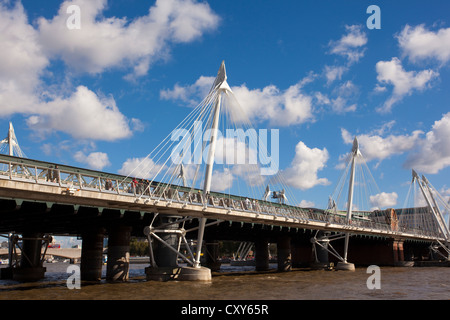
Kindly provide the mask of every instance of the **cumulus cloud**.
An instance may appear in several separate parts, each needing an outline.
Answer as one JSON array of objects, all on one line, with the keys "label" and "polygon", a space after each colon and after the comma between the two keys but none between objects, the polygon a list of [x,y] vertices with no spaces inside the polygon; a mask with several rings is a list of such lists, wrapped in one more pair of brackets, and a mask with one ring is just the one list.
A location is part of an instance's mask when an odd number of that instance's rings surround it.
[{"label": "cumulus cloud", "polygon": [[96,94],[84,86],[79,86],[71,96],[66,98],[62,97],[56,97],[52,101],[45,103],[41,103],[37,113],[32,115],[27,118],[27,123],[29,127],[45,134],[56,130],[66,132],[75,138],[101,140],[111,141],[131,136],[132,132],[130,128],[128,119],[121,113],[112,97],[100,97]]},{"label": "cumulus cloud", "polygon": [[201,76],[193,85],[182,86],[178,84],[175,84],[173,89],[166,89],[160,91],[160,98],[164,100],[178,100],[184,102],[188,104],[188,106],[194,107],[198,104],[199,100],[207,96],[211,87],[214,82],[215,78],[213,77]]},{"label": "cumulus cloud", "polygon": [[[107,8],[107,0],[64,1],[53,18],[39,17],[36,21],[37,29],[28,23],[28,18],[19,0],[12,6],[7,2],[0,2],[0,38],[2,45],[0,52],[0,116],[10,116],[14,114],[22,114],[26,116],[29,127],[41,135],[57,131],[68,133],[75,138],[112,141],[131,136],[133,131],[143,131],[143,122],[136,118],[128,119],[119,109],[112,96],[106,97],[100,92],[94,92],[82,84],[74,88],[70,83],[70,78],[65,85],[44,83],[43,76],[51,74],[49,70],[55,60],[60,59],[71,69],[66,77],[74,72],[96,74],[113,69],[119,69],[130,73],[126,77],[130,79],[146,74],[154,61],[166,57],[172,45],[194,41],[206,32],[215,29],[220,18],[213,13],[208,4],[190,0],[171,0],[157,1],[154,6],[150,7],[147,15],[136,18],[130,21],[126,18],[107,17],[102,14]],[[73,4],[80,7],[81,26],[80,30],[67,28],[67,7]]]},{"label": "cumulus cloud", "polygon": [[291,163],[290,167],[280,173],[284,181],[291,186],[303,190],[309,189],[318,185],[328,185],[331,183],[327,178],[318,178],[318,172],[324,168],[329,158],[329,155],[327,149],[309,148],[304,142],[300,141],[296,146],[295,152],[295,156]]},{"label": "cumulus cloud", "polygon": [[219,192],[223,191],[228,190],[230,189],[233,183],[234,177],[230,169],[228,168],[224,168],[223,171],[215,170],[214,170],[211,181],[211,190],[213,190]]},{"label": "cumulus cloud", "polygon": [[[204,3],[199,3],[194,0],[158,0],[149,10],[148,14],[129,21],[125,18],[105,17],[101,14],[107,7],[107,0],[79,0],[77,1],[65,1],[61,6],[56,16],[51,19],[41,17],[38,21],[40,40],[48,55],[59,57],[75,71],[85,72],[95,74],[111,68],[124,67],[131,68],[133,76],[141,76],[147,73],[152,62],[164,57],[168,53],[170,44],[188,42],[200,37],[204,32],[217,28],[219,17],[213,13],[208,4]],[[79,5],[81,14],[81,28],[73,30],[66,29],[67,7],[74,4]]]},{"label": "cumulus cloud", "polygon": [[[421,137],[422,131],[418,130],[409,135],[394,135],[392,134],[384,137],[378,133],[381,133],[378,129],[377,133],[362,134],[357,136],[361,152],[367,162],[375,159],[381,161],[390,157],[393,155],[402,154],[413,149],[419,142]],[[352,144],[355,136],[345,129],[341,128],[341,134],[343,139],[346,144]]]},{"label": "cumulus cloud", "polygon": [[314,121],[313,111],[312,96],[302,92],[302,84],[298,83],[283,91],[273,85],[267,86],[262,89],[249,89],[244,85],[233,88],[237,99],[242,107],[247,113],[250,119],[255,119],[258,121],[268,120],[271,125],[287,126],[305,123]]},{"label": "cumulus cloud", "polygon": [[397,203],[398,194],[395,192],[390,193],[382,192],[380,193],[375,195],[369,196],[371,205],[375,208],[380,208],[378,209],[389,207],[394,207]]},{"label": "cumulus cloud", "polygon": [[315,203],[311,201],[306,200],[302,200],[298,206],[304,208],[310,208],[315,207]]},{"label": "cumulus cloud", "polygon": [[434,32],[427,29],[423,24],[413,27],[406,25],[397,37],[401,49],[404,55],[408,56],[409,59],[414,62],[422,60],[435,59],[443,64],[448,62],[450,59],[450,28],[443,28]]},{"label": "cumulus cloud", "polygon": [[414,151],[410,153],[405,164],[406,167],[415,169],[422,172],[434,174],[447,167],[450,166],[450,112],[445,114],[444,114],[442,118],[434,123],[430,131],[426,133],[425,138],[421,140]]},{"label": "cumulus cloud", "polygon": [[28,23],[28,18],[22,5],[20,2],[16,2],[14,7],[8,9],[3,2],[0,5],[0,41],[2,45],[0,52],[0,88],[0,116],[8,116],[14,113],[21,112],[30,112],[35,110],[35,106],[39,100],[39,95],[37,92],[40,84],[40,77],[50,62],[43,52],[42,47],[37,41],[38,35],[37,31]]},{"label": "cumulus cloud", "polygon": [[[274,85],[269,85],[261,89],[250,89],[245,85],[231,87],[235,98],[229,97],[225,97],[227,105],[236,121],[241,121],[244,119],[248,119],[252,121],[269,121],[270,125],[287,126],[314,121],[313,108],[313,97],[303,92],[302,87],[314,78],[314,75],[309,75],[296,84],[291,86],[285,90],[281,90]],[[160,97],[163,99],[179,100],[192,105],[202,100],[208,93],[215,78],[201,76],[193,85],[181,86],[176,84],[173,89],[168,89],[160,91]]]},{"label": "cumulus cloud", "polygon": [[137,178],[152,179],[159,173],[164,173],[165,167],[164,165],[155,163],[152,159],[147,157],[148,158],[130,158],[125,161],[122,166],[117,172],[122,175],[135,177]]},{"label": "cumulus cloud", "polygon": [[347,58],[349,64],[351,64],[359,61],[364,55],[365,50],[364,46],[367,44],[368,40],[366,33],[362,31],[364,27],[358,25],[345,26],[347,33],[338,40],[329,42],[330,53],[339,55],[343,56]]},{"label": "cumulus cloud", "polygon": [[[391,111],[393,104],[401,100],[405,96],[410,95],[415,90],[423,90],[429,87],[430,81],[439,76],[439,73],[430,69],[419,71],[421,72],[413,71],[405,71],[399,59],[395,57],[388,61],[380,61],[376,64],[377,78],[378,81],[382,86],[387,85],[393,85],[393,91],[391,97],[384,103],[382,107],[378,108],[377,111],[382,113]],[[378,86],[378,91],[380,91],[381,86]]]},{"label": "cumulus cloud", "polygon": [[[377,160],[381,161],[395,155],[407,153],[407,158],[403,165],[405,168],[414,169],[421,172],[434,174],[447,167],[450,166],[450,111],[442,116],[442,118],[436,121],[428,132],[424,132],[420,130],[416,130],[409,134],[402,135],[386,134],[393,125],[392,121],[384,125],[379,129],[367,134],[361,134],[357,136],[361,151],[366,161]],[[353,144],[354,135],[342,127],[341,134],[343,139],[346,144]]]},{"label": "cumulus cloud", "polygon": [[88,155],[86,155],[81,151],[77,151],[74,156],[74,159],[79,162],[85,164],[90,168],[96,170],[101,170],[105,167],[109,166],[111,164],[106,153],[100,152],[93,152]]}]

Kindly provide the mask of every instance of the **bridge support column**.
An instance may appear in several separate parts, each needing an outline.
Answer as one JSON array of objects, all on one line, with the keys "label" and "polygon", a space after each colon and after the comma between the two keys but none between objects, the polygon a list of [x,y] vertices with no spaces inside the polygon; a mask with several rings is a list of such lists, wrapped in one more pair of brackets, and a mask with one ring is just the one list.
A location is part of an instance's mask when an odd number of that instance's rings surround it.
[{"label": "bridge support column", "polygon": [[321,269],[328,268],[329,266],[329,252],[328,250],[329,240],[325,235],[323,231],[319,231],[317,235],[317,241],[318,243],[313,242],[314,262],[310,265],[314,269]]},{"label": "bridge support column", "polygon": [[127,226],[115,226],[110,229],[108,241],[108,254],[106,276],[107,280],[112,281],[127,281],[129,277],[130,247],[131,227]]},{"label": "bridge support column", "polygon": [[269,270],[269,243],[267,239],[268,238],[258,238],[255,242],[255,259],[256,271],[265,271]]},{"label": "bridge support column", "polygon": [[292,262],[291,249],[290,240],[291,240],[289,236],[280,236],[277,243],[277,251],[278,267],[278,271],[284,272],[291,271],[292,267]]},{"label": "bridge support column", "polygon": [[414,266],[414,262],[412,261],[405,261],[404,248],[404,241],[400,240],[393,240],[392,245],[393,254],[394,258],[394,264],[395,266],[404,267],[410,267]]},{"label": "bridge support column", "polygon": [[205,244],[206,250],[204,254],[205,258],[205,267],[206,267],[214,271],[218,271],[220,269],[221,263],[218,259],[219,255],[219,242],[217,241],[210,241]]},{"label": "bridge support column", "polygon": [[81,261],[80,272],[81,280],[86,281],[99,281],[101,280],[103,261],[103,242],[105,229],[101,228],[94,228],[89,230],[84,231],[82,235],[82,244]]},{"label": "bridge support column", "polygon": [[158,239],[153,238],[151,246],[152,245],[155,260],[152,266],[145,268],[145,271],[147,280],[165,281],[172,280],[203,281],[207,281],[211,280],[211,270],[204,267],[182,267],[178,265],[178,256],[179,236],[176,232],[179,228],[179,223],[173,223],[178,217],[160,216],[159,225],[164,230],[158,230],[157,226],[153,231],[158,234]]},{"label": "bridge support column", "polygon": [[24,233],[22,237],[22,243],[23,241],[21,257],[20,267],[13,269],[13,279],[17,281],[29,282],[33,281],[37,281],[43,279],[45,274],[46,268],[42,266],[41,252],[42,250],[42,239],[43,235],[38,233]]},{"label": "bridge support column", "polygon": [[[171,250],[166,246],[160,242],[154,241],[154,246],[155,262],[158,267],[167,267],[171,268],[178,267],[177,259],[178,259],[177,253]],[[164,233],[159,235],[161,239],[173,248],[178,248],[178,235],[173,233]],[[160,217],[160,225],[173,222],[180,217]],[[179,224],[172,224],[165,227],[164,229],[169,230],[175,230],[179,229]]]},{"label": "bridge support column", "polygon": [[291,242],[292,267],[299,268],[309,267],[311,263],[312,259],[312,252],[311,248],[312,248],[311,244],[308,242],[306,243],[298,240]]}]

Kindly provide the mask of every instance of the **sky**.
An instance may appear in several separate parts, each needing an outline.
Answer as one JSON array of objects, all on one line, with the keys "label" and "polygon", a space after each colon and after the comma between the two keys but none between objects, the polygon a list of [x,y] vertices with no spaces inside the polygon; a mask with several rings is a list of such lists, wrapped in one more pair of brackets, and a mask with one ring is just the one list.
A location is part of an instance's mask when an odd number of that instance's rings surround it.
[{"label": "sky", "polygon": [[[408,193],[412,169],[425,176],[444,197],[450,198],[450,22],[450,2],[443,0],[427,1],[368,1],[354,0],[293,1],[237,0],[221,1],[171,0],[155,1],[133,0],[76,0],[70,1],[0,0],[0,129],[6,137],[9,121],[13,123],[22,151],[30,158],[126,175],[144,158],[200,103],[212,84],[222,61],[225,61],[229,86],[256,129],[279,130],[279,171],[298,205],[325,208],[343,172],[343,160],[357,137],[368,167],[380,191],[373,200],[380,207],[402,207]],[[220,182],[232,184],[239,171],[215,171]],[[374,4],[379,10],[367,10]]]}]

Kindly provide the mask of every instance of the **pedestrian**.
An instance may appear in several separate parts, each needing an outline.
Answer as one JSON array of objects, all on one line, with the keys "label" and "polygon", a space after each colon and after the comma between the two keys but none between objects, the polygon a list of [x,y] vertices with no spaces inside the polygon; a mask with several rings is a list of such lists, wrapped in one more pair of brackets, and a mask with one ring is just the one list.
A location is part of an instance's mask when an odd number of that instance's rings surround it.
[{"label": "pedestrian", "polygon": [[112,188],[112,181],[109,179],[107,179],[105,183],[105,190],[111,190]]},{"label": "pedestrian", "polygon": [[58,165],[55,165],[55,169],[53,171],[53,178],[54,182],[59,183],[59,172]]},{"label": "pedestrian", "polygon": [[53,168],[51,165],[47,171],[47,181],[49,182],[53,182],[53,169],[51,168]]},{"label": "pedestrian", "polygon": [[250,209],[251,203],[249,199],[247,198],[246,197],[245,204],[245,209],[248,210]]}]

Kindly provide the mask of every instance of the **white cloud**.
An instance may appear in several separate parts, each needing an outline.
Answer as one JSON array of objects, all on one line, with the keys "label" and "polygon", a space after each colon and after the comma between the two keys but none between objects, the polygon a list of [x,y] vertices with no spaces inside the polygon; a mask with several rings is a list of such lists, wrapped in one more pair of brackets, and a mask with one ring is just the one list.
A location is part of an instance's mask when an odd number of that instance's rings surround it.
[{"label": "white cloud", "polygon": [[[362,134],[357,136],[361,151],[367,162],[375,159],[381,161],[388,158],[393,155],[408,153],[404,167],[426,173],[434,174],[447,167],[450,166],[450,111],[442,116],[442,118],[434,122],[431,130],[425,133],[419,130],[415,130],[411,134],[399,135],[390,135],[383,137],[395,123],[391,121],[385,124],[380,129],[368,134]],[[341,134],[345,143],[352,144],[354,137],[350,132],[345,129],[341,129]],[[341,156],[341,160],[345,157]]]},{"label": "white cloud", "polygon": [[198,103],[199,99],[206,97],[215,79],[214,77],[201,76],[194,84],[186,86],[180,86],[179,84],[175,84],[173,89],[161,90],[160,94],[160,98],[166,100],[179,100],[188,103],[189,106],[195,107]]},{"label": "white cloud", "polygon": [[382,192],[381,193],[374,195],[370,196],[370,202],[373,207],[381,209],[382,208],[390,207],[394,207],[397,203],[398,194],[395,192],[390,193]]},{"label": "white cloud", "polygon": [[338,114],[342,114],[356,111],[357,107],[356,103],[351,103],[357,98],[359,94],[359,90],[357,86],[351,81],[347,81],[333,89],[332,94],[333,97],[331,98],[327,95],[320,92],[316,92],[314,97],[319,105],[325,105],[330,106],[332,112]]},{"label": "white cloud", "polygon": [[329,158],[328,152],[326,149],[310,148],[301,141],[296,145],[295,156],[291,163],[290,167],[280,173],[284,181],[291,186],[303,190],[309,189],[317,185],[329,185],[330,183],[328,179],[318,177],[318,172],[324,168]]},{"label": "white cloud", "polygon": [[357,62],[364,56],[365,48],[362,48],[367,44],[368,40],[366,33],[362,31],[364,27],[358,25],[345,26],[347,34],[343,36],[338,41],[329,41],[330,53],[331,53],[343,56],[347,58],[349,64]]},{"label": "white cloud", "polygon": [[228,190],[230,189],[233,183],[234,177],[230,169],[228,168],[224,168],[223,171],[214,170],[211,181],[211,190],[219,192],[223,191]]},{"label": "white cloud", "polygon": [[[287,126],[305,123],[314,121],[312,97],[302,91],[303,86],[312,80],[315,75],[309,75],[296,84],[283,91],[278,88],[274,85],[269,85],[261,89],[250,89],[244,84],[240,86],[235,86],[231,88],[235,98],[225,96],[224,101],[229,109],[234,120],[241,121],[244,119],[250,119],[250,121],[269,121],[270,125]],[[193,85],[181,86],[176,84],[173,89],[167,89],[160,92],[161,99],[171,99],[189,103],[192,106],[202,100],[208,94],[215,77],[207,77],[201,76]]]},{"label": "white cloud", "polygon": [[0,4],[0,41],[1,45],[0,56],[0,116],[8,116],[14,113],[21,112],[29,112],[35,110],[35,105],[39,99],[39,94],[36,92],[40,84],[40,77],[50,62],[44,54],[40,45],[37,41],[38,34],[28,22],[27,16],[21,3],[15,1],[15,6],[9,10],[2,1]]},{"label": "white cloud", "polygon": [[[2,45],[0,52],[0,116],[9,116],[16,113],[26,115],[29,127],[41,136],[57,131],[68,133],[78,139],[88,139],[112,141],[132,136],[132,130],[143,131],[143,122],[136,118],[128,119],[118,108],[113,97],[105,97],[100,93],[95,93],[82,84],[73,89],[70,79],[64,84],[48,84],[43,82],[43,75],[51,75],[47,69],[57,59],[61,59],[73,71],[96,74],[115,68],[130,72],[128,78],[144,75],[155,60],[166,57],[172,44],[191,42],[218,25],[219,17],[213,13],[208,4],[190,0],[158,0],[149,10],[147,15],[129,21],[125,18],[106,17],[102,14],[107,8],[107,0],[64,1],[56,15],[50,19],[39,17],[36,21],[36,30],[29,22],[22,4],[18,1],[11,7],[8,2],[0,2],[0,41]],[[66,24],[69,14],[65,11],[70,4],[79,5],[81,16],[81,29],[70,30]]]},{"label": "white cloud", "polygon": [[312,97],[302,92],[300,83],[290,86],[286,91],[280,91],[276,86],[272,85],[266,87],[262,89],[256,89],[250,90],[244,85],[232,88],[236,98],[242,107],[248,114],[250,119],[255,119],[258,121],[268,120],[271,125],[286,126],[300,124],[314,120],[313,112]]},{"label": "white cloud", "polygon": [[416,150],[410,154],[405,164],[406,167],[415,169],[422,172],[434,174],[447,167],[450,166],[450,112],[445,114],[444,114],[442,118],[433,124],[431,131],[427,132],[424,139],[422,139],[418,145]]},{"label": "white cloud", "polygon": [[151,158],[129,158],[123,163],[122,167],[117,172],[122,175],[135,177],[138,178],[151,179],[155,178],[158,173],[164,174],[164,169],[167,168],[163,165],[155,163]]},{"label": "white cloud", "polygon": [[[77,1],[65,1],[61,6],[57,15],[50,20],[42,17],[38,21],[40,40],[48,55],[60,57],[72,70],[94,74],[99,73],[111,68],[129,68],[133,70],[130,76],[141,76],[147,73],[151,63],[167,55],[171,44],[189,42],[199,38],[204,32],[217,28],[219,17],[213,13],[208,4],[204,3],[199,3],[194,0],[158,0],[149,10],[148,14],[129,21],[125,18],[106,17],[102,14],[107,7],[107,0],[79,0]],[[66,28],[66,21],[69,17],[66,11],[68,6],[73,4],[79,5],[81,14],[81,28],[72,30]]]},{"label": "white cloud", "polygon": [[347,67],[339,66],[325,66],[324,70],[326,79],[327,79],[327,84],[330,84],[336,80],[341,80],[341,79],[343,75],[348,69]]},{"label": "white cloud", "polygon": [[[381,135],[375,133],[357,135],[357,137],[362,154],[367,162],[376,159],[381,161],[397,154],[402,154],[413,149],[420,140],[420,136],[423,132],[418,130],[409,135],[390,135],[386,137],[382,137]],[[343,139],[346,144],[352,144],[355,136],[353,135],[345,129],[341,129],[341,134]],[[377,133],[381,133],[385,130],[378,130]]]},{"label": "white cloud", "polygon": [[100,152],[93,152],[88,155],[86,155],[81,151],[79,151],[74,154],[74,159],[79,162],[82,163],[86,164],[89,168],[96,170],[101,170],[105,167],[109,166],[111,164],[106,153]]},{"label": "white cloud", "polygon": [[121,113],[112,97],[100,97],[89,89],[83,86],[79,86],[75,92],[68,98],[56,97],[50,102],[40,104],[35,113],[28,117],[27,122],[28,126],[32,129],[42,133],[50,133],[55,130],[65,132],[78,139],[90,139],[111,141],[131,136],[132,132],[129,126],[128,119]]},{"label": "white cloud", "polygon": [[304,208],[310,208],[315,207],[315,203],[311,201],[306,200],[302,200],[298,206]]},{"label": "white cloud", "polygon": [[390,112],[394,103],[400,101],[404,96],[409,95],[415,90],[423,90],[427,88],[431,80],[439,76],[438,72],[429,69],[418,72],[414,71],[405,71],[398,58],[394,57],[391,61],[380,61],[376,64],[377,78],[378,82],[382,85],[390,85],[394,86],[392,96],[384,103],[382,107],[378,108],[377,111],[382,112]]},{"label": "white cloud", "polygon": [[435,59],[442,63],[447,63],[450,59],[450,28],[442,28],[435,32],[428,30],[423,24],[415,27],[408,26],[407,24],[397,37],[399,42],[400,47],[405,55],[409,57],[410,60],[415,62],[420,60]]}]

